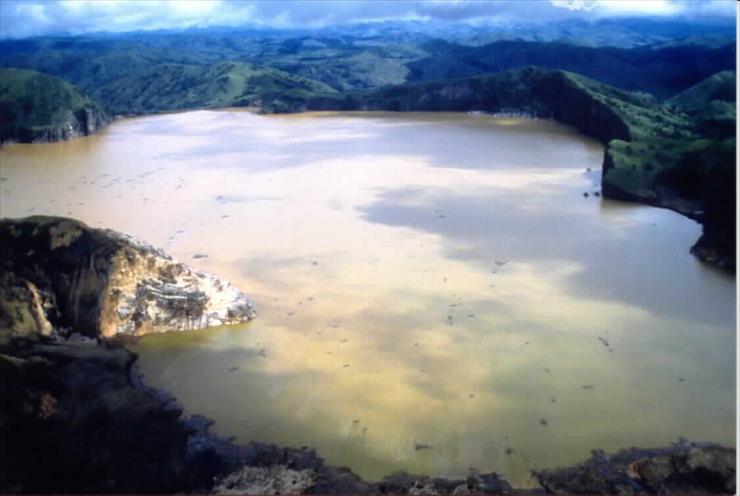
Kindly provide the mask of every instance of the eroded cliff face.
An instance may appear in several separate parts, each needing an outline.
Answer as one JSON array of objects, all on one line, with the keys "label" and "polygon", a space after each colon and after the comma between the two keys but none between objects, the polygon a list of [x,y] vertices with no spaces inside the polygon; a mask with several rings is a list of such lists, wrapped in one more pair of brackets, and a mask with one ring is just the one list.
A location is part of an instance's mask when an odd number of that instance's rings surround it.
[{"label": "eroded cliff face", "polygon": [[110,230],[93,229],[76,220],[51,217],[30,217],[25,219],[0,221],[0,280],[5,302],[0,308],[0,323],[18,334],[29,332],[50,333],[51,327],[68,328],[89,336],[139,335],[158,332],[193,330],[214,326],[245,322],[255,317],[256,312],[246,295],[216,276],[200,272],[174,260],[162,251],[132,236]]},{"label": "eroded cliff face", "polygon": [[64,111],[58,123],[36,128],[19,128],[14,136],[7,137],[7,141],[16,141],[37,143],[61,141],[92,135],[112,120],[96,105],[90,104],[74,110],[68,110]]},{"label": "eroded cliff face", "polygon": [[49,300],[34,284],[11,273],[0,270],[0,329],[8,330],[14,335],[29,335],[36,334],[47,335],[51,334],[53,327],[47,317],[46,313],[49,306]]},{"label": "eroded cliff face", "polygon": [[4,142],[46,142],[64,140],[92,134],[110,121],[109,117],[96,102],[85,96],[79,89],[60,78],[34,71],[10,68],[0,68],[0,145]]},{"label": "eroded cliff face", "polygon": [[381,89],[368,93],[361,93],[339,97],[318,96],[307,101],[304,107],[313,110],[375,110],[398,111],[479,111],[492,113],[511,112],[542,118],[550,118],[567,125],[573,126],[586,135],[596,138],[605,144],[614,138],[628,141],[632,139],[629,127],[615,111],[577,83],[572,77],[561,71],[554,71],[533,67],[527,67],[518,70],[483,76],[454,80],[410,84]]},{"label": "eroded cliff face", "polygon": [[91,135],[109,123],[111,119],[96,105],[90,105],[73,110],[64,110],[59,112],[52,123],[41,126],[30,126],[15,122],[3,123],[0,130],[0,145],[6,142],[37,143],[53,142],[73,139]]}]

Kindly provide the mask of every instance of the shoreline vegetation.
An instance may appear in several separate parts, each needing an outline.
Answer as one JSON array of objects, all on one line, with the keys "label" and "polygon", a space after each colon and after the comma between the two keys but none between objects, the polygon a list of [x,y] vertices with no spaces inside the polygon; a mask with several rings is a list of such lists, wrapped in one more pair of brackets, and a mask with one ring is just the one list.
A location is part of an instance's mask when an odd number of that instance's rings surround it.
[{"label": "shoreline vegetation", "polygon": [[[413,494],[604,493],[708,493],[731,494],[735,492],[735,449],[708,443],[694,443],[681,439],[672,446],[651,449],[629,448],[610,455],[595,450],[585,462],[569,467],[534,471],[537,487],[516,489],[495,473],[480,473],[474,470],[464,479],[394,473],[378,481],[365,481],[347,468],[330,466],[309,447],[287,448],[256,442],[241,444],[209,433],[210,420],[199,415],[184,418],[182,409],[168,393],[145,386],[133,354],[124,345],[136,336],[168,329],[195,330],[206,308],[227,293],[234,309],[243,309],[249,300],[223,280],[218,283],[192,275],[193,270],[172,260],[161,251],[127,235],[108,230],[93,229],[69,218],[32,217],[0,222],[0,300],[3,305],[0,339],[0,366],[4,379],[0,385],[0,398],[7,407],[0,414],[0,488],[3,492],[148,493],[288,494],[293,493]],[[95,296],[100,286],[130,304],[135,325],[117,325],[111,333],[94,305],[75,305]],[[132,271],[135,284],[122,284],[110,264],[121,256],[142,270]],[[162,290],[157,281],[179,289],[175,294]],[[243,311],[238,321],[253,319],[254,312]],[[162,327],[152,326],[150,318],[163,323]],[[120,305],[115,313],[130,315]],[[182,286],[182,277],[190,280],[190,286]],[[160,309],[154,313],[142,311],[152,307]]]}]

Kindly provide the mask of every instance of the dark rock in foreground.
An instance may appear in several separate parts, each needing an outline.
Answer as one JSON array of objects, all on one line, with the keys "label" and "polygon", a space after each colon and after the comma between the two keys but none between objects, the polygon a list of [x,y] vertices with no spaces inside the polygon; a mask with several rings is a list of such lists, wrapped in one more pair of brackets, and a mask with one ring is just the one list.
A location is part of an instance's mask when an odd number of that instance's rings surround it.
[{"label": "dark rock in foreground", "polygon": [[675,494],[709,493],[716,494],[735,494],[735,449],[706,444],[699,445],[682,440],[669,448],[647,449],[631,448],[622,450],[613,455],[608,455],[601,451],[595,451],[588,460],[573,467],[538,471],[535,475],[542,486],[548,493],[563,494],[631,494],[642,493]]},{"label": "dark rock in foreground", "polygon": [[37,335],[34,339],[20,338],[6,341],[0,349],[0,405],[0,493],[51,493],[174,492],[180,490],[187,475],[184,463],[187,444],[187,429],[179,420],[180,412],[165,408],[159,399],[132,387],[128,379],[128,370],[135,357],[123,348],[102,346],[94,340],[76,339],[58,342]]},{"label": "dark rock in foreground", "polygon": [[[543,493],[543,489],[515,490],[495,473],[481,474],[473,472],[463,480],[396,473],[378,482],[367,482],[347,468],[328,466],[311,448],[286,448],[260,443],[241,445],[209,434],[210,420],[199,416],[182,419],[179,407],[167,393],[145,387],[133,367],[135,356],[117,344],[76,336],[67,339],[37,335],[11,338],[7,332],[0,332],[0,403],[0,493],[139,493],[298,494],[474,494]],[[598,451],[589,460],[574,467],[541,471],[535,474],[545,491],[558,493],[619,494],[646,493],[734,493],[735,451],[729,448],[683,443],[667,448],[647,450],[632,448],[610,456]]]},{"label": "dark rock in foreground", "polygon": [[139,335],[156,332],[189,330],[248,321],[256,316],[253,306],[246,296],[228,283],[210,274],[202,273],[172,259],[162,251],[134,237],[111,230],[93,229],[76,220],[53,217],[30,217],[23,220],[0,220],[0,324],[17,335],[32,332],[49,333],[52,328],[69,328],[88,336]]},{"label": "dark rock in foreground", "polygon": [[136,356],[119,345],[76,336],[68,339],[35,335],[18,339],[0,331],[0,400],[4,406],[0,416],[0,493],[134,493],[215,492],[219,494],[352,493],[427,493],[433,490],[441,494],[468,492],[507,493],[512,488],[495,474],[472,474],[465,481],[396,474],[378,483],[366,482],[348,469],[329,466],[311,449],[284,448],[262,443],[237,444],[212,435],[208,431],[211,421],[199,416],[181,419],[181,411],[169,395],[142,385],[133,365]]}]

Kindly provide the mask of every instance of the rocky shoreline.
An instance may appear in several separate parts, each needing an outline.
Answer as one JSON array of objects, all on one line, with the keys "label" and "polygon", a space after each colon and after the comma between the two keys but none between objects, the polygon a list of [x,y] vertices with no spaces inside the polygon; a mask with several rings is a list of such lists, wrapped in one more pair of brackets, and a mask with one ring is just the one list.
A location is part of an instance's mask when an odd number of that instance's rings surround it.
[{"label": "rocky shoreline", "polygon": [[52,328],[69,329],[90,337],[124,335],[136,336],[156,332],[193,330],[248,321],[256,316],[256,311],[246,295],[216,276],[200,272],[174,260],[162,251],[130,235],[110,230],[91,228],[73,219],[37,216],[18,220],[0,220],[0,282],[0,324],[15,334],[41,333],[48,334]]},{"label": "rocky shoreline", "polygon": [[534,473],[540,488],[516,489],[495,473],[472,472],[464,479],[395,473],[379,481],[365,481],[348,468],[330,466],[310,447],[291,448],[259,443],[238,444],[210,433],[211,420],[201,416],[184,417],[175,399],[166,392],[146,386],[136,368],[136,356],[114,340],[88,338],[75,334],[65,338],[56,334],[12,338],[4,332],[0,346],[0,368],[5,379],[0,386],[0,399],[10,408],[0,413],[0,436],[4,441],[0,450],[0,491],[16,493],[74,492],[79,493],[166,492],[234,494],[496,494],[587,493],[591,494],[680,493],[735,494],[735,450],[710,444],[696,444],[681,440],[673,446],[655,449],[630,448],[611,455],[596,450],[588,460],[573,467],[545,470]]}]

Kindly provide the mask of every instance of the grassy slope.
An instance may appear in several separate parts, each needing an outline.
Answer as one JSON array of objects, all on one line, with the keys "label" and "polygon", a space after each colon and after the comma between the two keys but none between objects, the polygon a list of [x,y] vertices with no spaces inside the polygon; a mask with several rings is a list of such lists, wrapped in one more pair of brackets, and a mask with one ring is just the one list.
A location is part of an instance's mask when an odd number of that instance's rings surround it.
[{"label": "grassy slope", "polygon": [[82,126],[85,118],[83,114],[88,111],[101,115],[99,107],[76,88],[61,79],[33,71],[16,69],[0,69],[0,142],[9,139],[27,141],[51,133],[63,132],[67,126]]},{"label": "grassy slope", "polygon": [[734,102],[735,98],[735,93],[736,79],[734,71],[727,70],[719,72],[695,85],[670,99],[670,104],[688,111],[692,111],[699,110],[711,102],[715,101]]},{"label": "grassy slope", "polygon": [[615,139],[608,143],[605,155],[602,185],[605,196],[644,202],[673,209],[703,222],[703,235],[691,250],[700,258],[722,268],[734,271],[735,266],[736,208],[735,72],[723,71],[695,85],[661,105],[647,100],[639,104],[630,103],[626,98],[612,98],[603,84],[578,76],[570,75],[596,98],[606,102],[630,128],[631,141]]},{"label": "grassy slope", "polygon": [[236,106],[253,106],[269,112],[274,111],[297,110],[296,105],[317,93],[332,93],[332,89],[324,84],[274,69],[256,67],[248,64],[232,62],[224,62],[209,66],[178,64],[160,64],[143,73],[118,78],[92,92],[111,112],[125,114],[140,114],[158,111]]},{"label": "grassy slope", "polygon": [[629,94],[576,74],[569,74],[569,78],[576,84],[595,98],[611,108],[629,128],[631,139],[627,140],[618,139],[610,140],[607,145],[604,173],[605,194],[617,197],[652,202],[658,200],[654,184],[657,176],[666,168],[674,166],[682,154],[696,145],[695,141],[700,138],[700,134],[693,129],[687,115],[681,111],[670,106],[658,104],[648,96]]},{"label": "grassy slope", "polygon": [[[603,182],[618,196],[663,204],[689,214],[692,209],[701,209],[702,193],[695,187],[691,190],[690,180],[684,184],[676,180],[678,171],[687,167],[705,169],[703,175],[710,174],[715,165],[711,160],[697,160],[711,150],[718,151],[723,155],[734,146],[734,130],[735,116],[734,103],[716,98],[728,98],[727,85],[732,85],[731,97],[734,101],[734,73],[723,72],[704,81],[675,97],[665,105],[649,104],[640,106],[626,105],[624,101],[609,102],[629,126],[633,137],[630,143],[618,140],[609,143]],[[600,84],[592,81],[590,91],[604,95]],[[671,191],[659,191],[658,185],[674,190],[676,198],[671,198]]]}]

